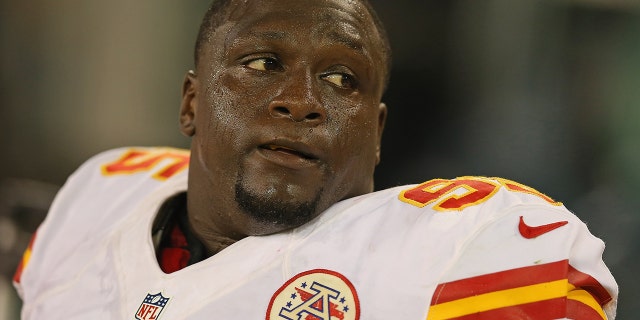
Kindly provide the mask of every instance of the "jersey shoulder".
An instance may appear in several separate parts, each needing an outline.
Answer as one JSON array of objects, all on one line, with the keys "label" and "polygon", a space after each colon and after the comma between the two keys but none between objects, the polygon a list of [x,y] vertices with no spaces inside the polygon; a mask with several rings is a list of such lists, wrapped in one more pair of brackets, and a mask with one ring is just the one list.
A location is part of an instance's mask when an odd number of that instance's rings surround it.
[{"label": "jersey shoulder", "polygon": [[[165,147],[132,147],[108,150],[93,156],[80,166],[68,179],[56,196],[45,219],[33,237],[14,279],[14,283],[21,283],[26,274],[37,275],[43,272],[29,272],[29,270],[53,265],[62,266],[69,270],[73,270],[73,266],[67,268],[67,256],[74,252],[74,257],[81,256],[80,252],[91,252],[91,246],[100,247],[106,244],[100,243],[101,239],[117,228],[121,222],[131,218],[131,213],[147,198],[154,197],[158,190],[169,187],[177,192],[186,190],[186,173],[189,161],[189,152],[185,150]],[[76,261],[78,266],[84,263]]]},{"label": "jersey shoulder", "polygon": [[112,222],[125,215],[137,205],[141,200],[167,185],[176,185],[186,189],[186,173],[189,162],[189,152],[180,149],[161,147],[134,147],[109,150],[96,155],[84,163],[77,171],[72,174],[56,196],[43,225],[44,227],[69,222],[87,224],[86,228],[104,219]]},{"label": "jersey shoulder", "polygon": [[91,216],[100,217],[111,211],[111,219],[132,206],[139,200],[165,185],[167,181],[186,179],[186,173],[189,162],[189,152],[184,150],[164,147],[129,147],[109,150],[95,155],[80,166],[68,179],[56,196],[45,220],[45,226],[50,220],[59,221],[74,217],[71,221],[85,220],[91,224]]},{"label": "jersey shoulder", "polygon": [[[385,212],[378,218],[384,220],[421,216],[425,222],[430,222],[435,216],[437,220],[462,220],[477,226],[483,221],[487,222],[503,214],[511,208],[519,206],[535,206],[547,211],[571,213],[559,202],[529,186],[507,179],[497,177],[464,176],[451,179],[434,179],[418,184],[400,186],[378,191],[342,201],[333,206],[324,215],[330,216],[347,214],[357,220],[361,215],[366,219],[374,219],[371,211]],[[409,227],[419,227],[410,218],[408,218]]]},{"label": "jersey shoulder", "polygon": [[[568,305],[567,313],[548,313],[548,318],[578,318],[576,314],[596,314],[600,317],[615,318],[618,290],[615,280],[601,259],[605,243],[590,233],[585,223],[560,203],[533,188],[508,179],[493,177],[466,176],[453,179],[436,179],[402,189],[398,195],[398,200],[420,210],[422,214],[439,218],[428,221],[431,226],[439,220],[455,221],[454,227],[446,230],[439,238],[446,239],[446,235],[455,235],[450,241],[460,240],[454,248],[450,266],[442,274],[441,281],[431,302],[431,313],[436,319],[442,314],[453,314],[460,316],[475,308],[484,308],[496,318],[519,310],[527,303],[536,303],[546,310],[561,310],[553,304]],[[533,293],[530,288],[545,288],[535,292],[530,301],[513,304],[507,293],[512,292]],[[495,300],[479,298],[485,295],[493,297],[505,293],[505,300]],[[562,299],[548,299],[551,292],[562,294]],[[453,304],[460,308],[450,308]],[[498,304],[500,308],[493,309]]]}]

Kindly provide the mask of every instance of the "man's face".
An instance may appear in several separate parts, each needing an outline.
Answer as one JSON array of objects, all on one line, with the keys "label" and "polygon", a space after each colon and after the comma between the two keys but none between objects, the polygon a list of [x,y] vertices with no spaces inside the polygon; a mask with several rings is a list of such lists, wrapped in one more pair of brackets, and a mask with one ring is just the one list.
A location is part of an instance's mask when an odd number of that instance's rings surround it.
[{"label": "man's face", "polygon": [[381,102],[385,64],[377,31],[371,18],[363,6],[357,2],[338,0],[266,0],[232,5],[229,21],[216,29],[202,51],[196,72],[187,76],[183,90],[181,122],[183,132],[193,136],[188,195],[190,218],[197,232],[200,224],[215,229],[210,232],[238,238],[248,235],[272,233],[300,225],[312,219],[337,201],[370,192],[373,188],[373,170],[379,160],[380,141],[387,108]]}]

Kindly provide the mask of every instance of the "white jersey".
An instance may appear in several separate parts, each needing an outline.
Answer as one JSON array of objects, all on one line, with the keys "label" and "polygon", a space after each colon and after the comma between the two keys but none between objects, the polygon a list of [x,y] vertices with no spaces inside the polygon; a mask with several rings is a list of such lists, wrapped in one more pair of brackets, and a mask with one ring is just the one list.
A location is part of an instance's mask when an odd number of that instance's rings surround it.
[{"label": "white jersey", "polygon": [[601,258],[604,243],[590,234],[584,223],[560,204],[530,188],[505,179],[477,177],[432,180],[422,184],[392,188],[339,202],[312,221],[299,228],[273,235],[247,237],[211,257],[170,274],[162,272],[157,261],[151,236],[152,223],[163,201],[187,188],[188,151],[167,148],[112,149],[91,159],[72,175],[60,192],[26,253],[14,282],[24,302],[22,319],[226,319],[307,319],[311,320],[360,319],[611,319],[615,317],[617,285]]}]

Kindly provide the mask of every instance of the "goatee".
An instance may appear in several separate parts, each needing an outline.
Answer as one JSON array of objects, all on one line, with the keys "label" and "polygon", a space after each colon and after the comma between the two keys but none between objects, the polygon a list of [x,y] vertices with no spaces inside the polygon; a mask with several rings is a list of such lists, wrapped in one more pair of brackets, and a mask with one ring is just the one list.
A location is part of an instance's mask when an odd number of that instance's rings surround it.
[{"label": "goatee", "polygon": [[309,201],[288,201],[277,199],[275,195],[271,195],[266,192],[261,194],[255,192],[245,187],[241,174],[238,178],[235,185],[235,195],[236,201],[244,212],[259,222],[263,223],[274,224],[287,228],[287,229],[297,227],[313,219],[316,215],[316,211],[322,192],[322,187],[316,194],[315,198]]}]

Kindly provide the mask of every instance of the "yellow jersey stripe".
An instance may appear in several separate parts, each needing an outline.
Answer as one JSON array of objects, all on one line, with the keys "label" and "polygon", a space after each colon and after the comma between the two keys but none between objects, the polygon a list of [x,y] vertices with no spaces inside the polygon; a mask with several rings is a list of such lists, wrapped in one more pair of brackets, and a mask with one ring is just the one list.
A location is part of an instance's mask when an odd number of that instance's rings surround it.
[{"label": "yellow jersey stripe", "polygon": [[427,320],[447,319],[490,310],[557,298],[566,296],[568,281],[567,279],[563,279],[554,281],[504,290],[479,295],[434,305],[430,309]]}]

